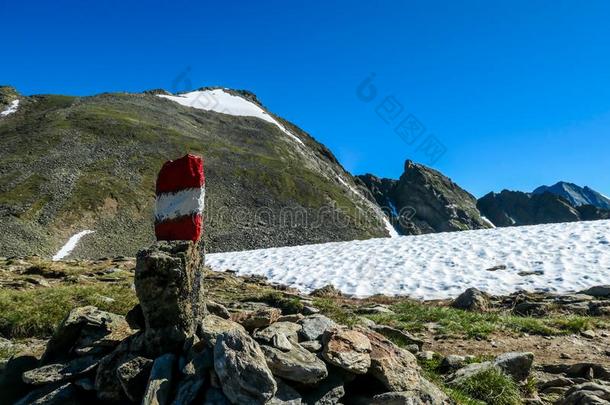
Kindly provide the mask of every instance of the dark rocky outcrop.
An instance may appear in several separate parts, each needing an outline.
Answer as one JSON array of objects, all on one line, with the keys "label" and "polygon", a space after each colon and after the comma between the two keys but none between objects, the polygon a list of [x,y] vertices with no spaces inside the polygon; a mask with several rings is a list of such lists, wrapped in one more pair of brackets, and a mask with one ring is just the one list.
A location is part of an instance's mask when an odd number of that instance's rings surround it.
[{"label": "dark rocky outcrop", "polygon": [[490,226],[481,216],[476,206],[476,199],[446,176],[435,170],[408,160],[405,163],[404,172],[398,180],[382,179],[370,174],[358,176],[359,181],[367,188],[370,197],[376,202],[391,219],[392,223],[401,234],[416,234],[489,228]]}]

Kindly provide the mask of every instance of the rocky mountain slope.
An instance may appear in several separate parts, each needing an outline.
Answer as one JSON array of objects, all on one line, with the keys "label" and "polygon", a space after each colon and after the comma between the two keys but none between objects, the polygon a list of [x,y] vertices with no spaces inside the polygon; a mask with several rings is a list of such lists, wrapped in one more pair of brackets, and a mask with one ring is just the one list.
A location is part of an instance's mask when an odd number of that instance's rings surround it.
[{"label": "rocky mountain slope", "polygon": [[406,160],[404,172],[398,180],[379,178],[370,174],[361,175],[357,177],[369,193],[369,197],[377,203],[391,219],[393,225],[398,229],[401,234],[416,234],[488,228],[492,226],[480,214],[476,206],[476,198],[441,173],[425,166]]},{"label": "rocky mountain slope", "polygon": [[597,208],[610,209],[610,198],[609,198],[590,188],[588,186],[582,187],[572,183],[563,182],[559,182],[551,186],[543,186],[536,188],[533,192],[533,194],[539,194],[550,193],[561,197],[568,201],[572,206],[576,207],[586,205],[590,205]]},{"label": "rocky mountain slope", "polygon": [[549,192],[542,192],[526,193],[518,191],[503,190],[499,193],[490,193],[478,200],[477,206],[481,213],[496,225],[500,227],[581,221],[582,220],[597,220],[610,218],[610,210],[596,207],[592,205],[574,205],[562,196]]},{"label": "rocky mountain slope", "polygon": [[268,112],[251,92],[207,88],[185,95],[174,96],[164,91],[153,91],[140,94],[108,93],[87,97],[52,95],[21,96],[13,88],[1,87],[0,92],[0,111],[10,111],[0,117],[0,229],[0,253],[5,256],[35,254],[51,256],[73,235],[84,230],[94,230],[81,240],[73,253],[73,257],[99,257],[109,255],[132,255],[152,238],[155,177],[163,162],[190,152],[204,156],[207,182],[206,205],[207,246],[210,251],[225,251],[388,236],[387,220],[377,206],[358,193],[354,182],[329,150],[296,126]]}]

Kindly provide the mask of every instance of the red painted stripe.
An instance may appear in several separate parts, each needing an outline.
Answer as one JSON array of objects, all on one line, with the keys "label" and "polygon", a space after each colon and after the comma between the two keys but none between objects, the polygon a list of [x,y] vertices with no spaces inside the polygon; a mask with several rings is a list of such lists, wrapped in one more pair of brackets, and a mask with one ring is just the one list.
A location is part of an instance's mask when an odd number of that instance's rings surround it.
[{"label": "red painted stripe", "polygon": [[166,162],[161,169],[158,176],[156,186],[156,195],[163,193],[173,192],[188,188],[193,188],[202,187],[205,183],[205,178],[203,168],[203,159],[198,156],[189,154],[176,160]]},{"label": "red painted stripe", "polygon": [[155,224],[155,234],[157,240],[185,240],[198,241],[201,235],[202,225],[202,216],[199,214],[191,216],[186,216],[158,223]]}]

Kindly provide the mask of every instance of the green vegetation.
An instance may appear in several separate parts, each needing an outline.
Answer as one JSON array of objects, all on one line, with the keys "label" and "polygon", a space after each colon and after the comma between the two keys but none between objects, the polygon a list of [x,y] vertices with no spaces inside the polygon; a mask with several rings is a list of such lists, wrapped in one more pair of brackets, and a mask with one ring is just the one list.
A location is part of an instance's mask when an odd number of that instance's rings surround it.
[{"label": "green vegetation", "polygon": [[518,405],[522,404],[519,387],[515,381],[497,369],[491,368],[468,378],[456,385],[456,390],[474,399],[480,400],[487,404],[502,405]]},{"label": "green vegetation", "polygon": [[60,322],[74,308],[89,305],[93,305],[103,310],[123,315],[135,305],[137,301],[134,293],[128,284],[108,284],[99,283],[88,285],[59,285],[52,288],[40,288],[24,290],[18,290],[0,289],[0,334],[8,338],[33,337],[49,337]]}]

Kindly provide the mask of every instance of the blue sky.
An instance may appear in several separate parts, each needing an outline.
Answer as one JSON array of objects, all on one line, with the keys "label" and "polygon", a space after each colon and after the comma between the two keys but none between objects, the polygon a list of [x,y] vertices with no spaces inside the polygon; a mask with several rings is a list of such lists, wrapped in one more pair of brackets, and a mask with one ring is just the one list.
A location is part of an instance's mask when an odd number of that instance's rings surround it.
[{"label": "blue sky", "polygon": [[[23,94],[54,93],[85,95],[110,91],[140,91],[153,88],[178,89],[214,85],[248,89],[256,93],[270,110],[292,121],[332,149],[347,169],[356,174],[368,172],[387,177],[399,177],[406,157],[433,166],[477,196],[504,188],[526,190],[561,180],[573,181],[610,195],[610,1],[476,1],[356,2],[352,1],[268,2],[131,2],[20,2],[0,0],[3,34],[0,82],[17,87]],[[415,118],[426,130],[412,133],[406,142],[394,132],[396,126],[407,117]],[[369,102],[358,96],[359,85],[372,74],[376,97]],[[425,153],[431,140],[442,155]]]}]

